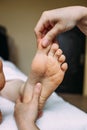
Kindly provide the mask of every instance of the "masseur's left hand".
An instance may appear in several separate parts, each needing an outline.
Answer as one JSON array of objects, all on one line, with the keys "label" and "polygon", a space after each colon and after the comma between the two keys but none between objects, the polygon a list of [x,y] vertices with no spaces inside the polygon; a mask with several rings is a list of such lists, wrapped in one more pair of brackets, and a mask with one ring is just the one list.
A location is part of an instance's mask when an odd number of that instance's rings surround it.
[{"label": "masseur's left hand", "polygon": [[23,103],[22,104],[21,99],[18,99],[16,104],[15,107],[14,115],[18,128],[18,130],[39,130],[39,129],[36,125],[35,123],[38,115],[38,105],[41,89],[41,84],[39,83],[38,82],[34,88],[34,91],[33,91],[31,100],[27,103]]}]

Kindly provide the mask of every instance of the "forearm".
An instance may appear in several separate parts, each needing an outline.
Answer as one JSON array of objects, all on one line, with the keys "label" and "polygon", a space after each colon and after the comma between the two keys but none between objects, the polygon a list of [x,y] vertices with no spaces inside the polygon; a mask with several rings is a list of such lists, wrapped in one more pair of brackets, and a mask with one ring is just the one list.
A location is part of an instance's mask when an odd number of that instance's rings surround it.
[{"label": "forearm", "polygon": [[19,126],[18,130],[41,130],[35,125],[31,125],[29,126],[25,127],[27,128],[24,127],[20,128]]},{"label": "forearm", "polygon": [[18,130],[41,130],[34,124],[29,123],[27,124],[23,124],[21,125],[17,124]]}]

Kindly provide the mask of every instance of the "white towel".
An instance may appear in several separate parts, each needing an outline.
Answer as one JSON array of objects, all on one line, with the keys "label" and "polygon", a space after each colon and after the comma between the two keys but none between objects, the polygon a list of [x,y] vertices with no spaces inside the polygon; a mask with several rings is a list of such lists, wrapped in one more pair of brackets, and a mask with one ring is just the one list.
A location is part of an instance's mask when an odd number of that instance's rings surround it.
[{"label": "white towel", "polygon": [[[43,111],[43,116],[39,119],[37,120],[37,124],[40,129],[41,130],[87,130],[87,114],[74,106],[65,101],[60,97],[54,93],[49,97],[49,98],[46,103],[45,107]],[[14,118],[13,114],[14,112],[14,103],[8,100],[1,97],[0,98],[0,108],[2,112],[3,116],[3,121],[1,125],[0,126],[0,130],[17,130],[17,127]],[[6,80],[15,79],[19,78],[25,81],[27,78],[24,74],[17,69],[12,63],[8,62],[3,62],[4,64],[4,71],[6,78]],[[8,68],[10,69],[9,74],[8,72]],[[10,77],[10,73],[11,71],[11,75]]]}]

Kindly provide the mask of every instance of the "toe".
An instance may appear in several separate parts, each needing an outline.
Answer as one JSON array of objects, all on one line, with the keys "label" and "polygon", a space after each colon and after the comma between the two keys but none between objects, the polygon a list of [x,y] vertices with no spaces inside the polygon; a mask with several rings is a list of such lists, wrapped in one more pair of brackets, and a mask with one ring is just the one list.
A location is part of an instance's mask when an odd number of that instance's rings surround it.
[{"label": "toe", "polygon": [[43,47],[41,41],[39,44],[38,42],[38,46],[37,49],[38,47],[38,52],[39,52],[43,53],[48,54],[48,52],[49,52],[52,45],[51,42],[47,47]]},{"label": "toe", "polygon": [[54,57],[57,59],[61,56],[63,52],[62,51],[61,49],[58,49],[55,53]]},{"label": "toe", "polygon": [[59,62],[63,63],[66,59],[65,55],[61,55],[58,59]]},{"label": "toe", "polygon": [[62,64],[61,67],[62,70],[65,71],[68,69],[68,64],[66,62]]},{"label": "toe", "polygon": [[55,53],[58,49],[58,44],[54,43],[55,44],[52,44],[51,48],[48,54],[49,55],[54,56]]},{"label": "toe", "polygon": [[43,48],[43,52],[46,54],[48,54],[51,48],[51,44],[49,45],[45,48]]}]

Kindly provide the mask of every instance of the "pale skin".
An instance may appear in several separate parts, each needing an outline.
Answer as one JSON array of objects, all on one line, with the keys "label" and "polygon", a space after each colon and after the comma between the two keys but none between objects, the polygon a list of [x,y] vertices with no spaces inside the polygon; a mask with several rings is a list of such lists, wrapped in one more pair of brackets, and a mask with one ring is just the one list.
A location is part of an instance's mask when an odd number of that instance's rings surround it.
[{"label": "pale skin", "polygon": [[[32,93],[30,101],[26,104],[21,101],[21,94],[22,86],[24,86],[24,82],[20,80],[14,79],[16,80],[8,81],[5,83],[5,79],[3,71],[3,68],[1,60],[0,61],[0,88],[1,92],[0,95],[4,96],[4,97],[16,102],[14,110],[14,116],[17,124],[18,130],[39,130],[39,129],[36,125],[36,121],[38,114],[38,107],[39,99],[41,91],[41,84],[39,83],[36,84]],[[2,114],[0,111],[0,123],[2,123],[3,117],[2,118]],[[5,84],[5,88],[4,86]],[[4,90],[1,90],[2,89]]]},{"label": "pale skin", "polygon": [[[37,53],[36,54],[32,62],[30,75],[29,76],[29,80],[28,78],[27,83],[28,84],[32,84],[32,86],[35,86],[36,83],[39,82],[42,84],[42,89],[40,98],[39,103],[39,110],[40,112],[43,108],[45,103],[48,98],[58,86],[59,86],[63,79],[68,66],[67,67],[67,63],[65,63],[65,57],[62,53],[62,51],[59,47],[58,44],[54,43],[53,45],[49,45],[47,48],[43,48],[40,43],[38,47]],[[28,85],[27,86],[26,88],[25,86],[24,93],[24,97],[23,102],[27,103],[30,99],[29,100],[29,95],[32,90],[32,89],[31,85],[30,86],[29,88]]]},{"label": "pale skin", "polygon": [[16,103],[14,111],[14,115],[18,128],[18,130],[39,130],[39,129],[36,125],[36,121],[38,114],[38,109],[39,99],[41,91],[41,84],[39,83],[37,83],[34,88],[30,101],[27,103],[25,103],[21,102],[21,99],[18,99]]},{"label": "pale skin", "polygon": [[79,6],[69,6],[71,7],[67,7],[56,9],[46,11],[45,10],[42,14],[35,28],[35,32],[37,40],[37,41],[41,41],[43,46],[46,47],[51,43],[53,43],[53,40],[54,42],[56,36],[61,33],[72,29],[72,28],[76,26],[87,36],[87,7]]}]

